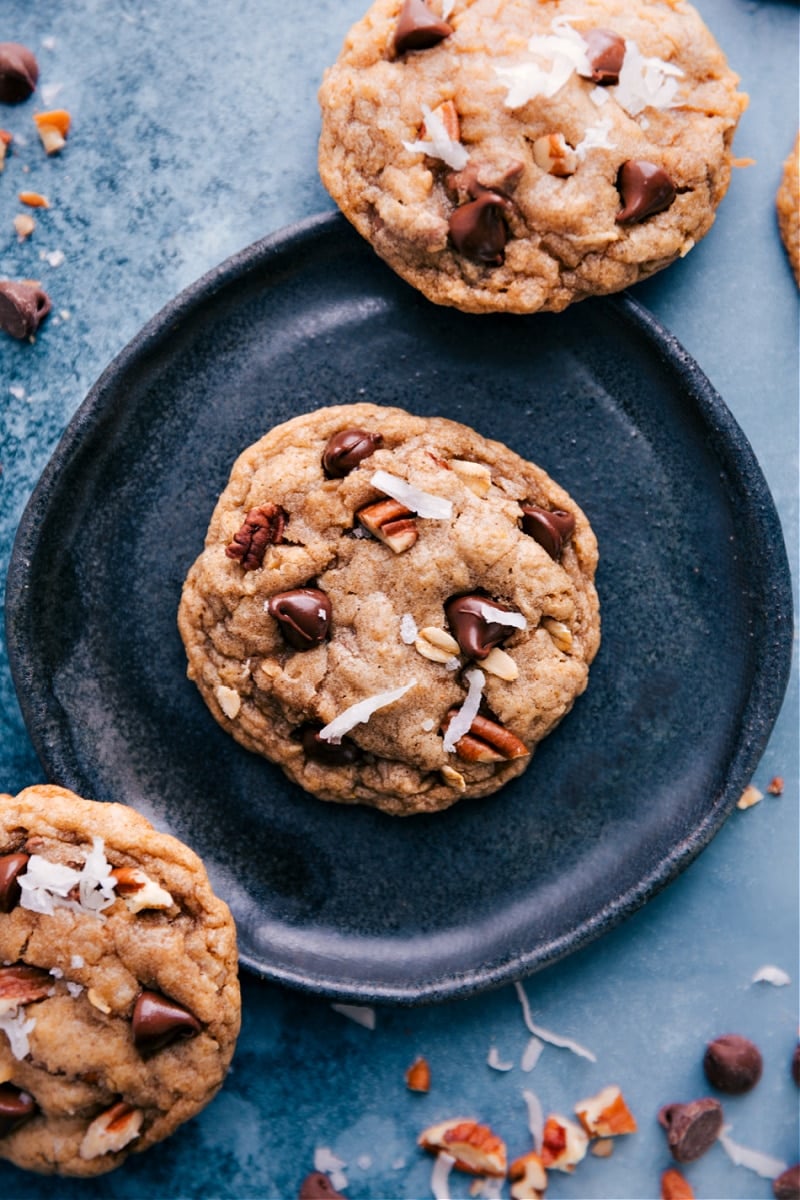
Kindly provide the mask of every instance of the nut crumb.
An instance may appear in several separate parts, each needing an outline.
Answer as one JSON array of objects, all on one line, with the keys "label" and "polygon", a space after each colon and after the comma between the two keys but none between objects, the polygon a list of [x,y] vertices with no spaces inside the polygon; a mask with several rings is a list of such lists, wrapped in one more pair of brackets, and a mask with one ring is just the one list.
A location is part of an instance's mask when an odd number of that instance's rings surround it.
[{"label": "nut crumb", "polygon": [[614,1148],[614,1138],[606,1137],[593,1141],[590,1146],[590,1152],[595,1156],[601,1158],[608,1158],[613,1154]]},{"label": "nut crumb", "polygon": [[783,794],[784,786],[784,777],[776,776],[775,775],[767,786],[766,790],[770,795],[779,796]]},{"label": "nut crumb", "polygon": [[426,1093],[430,1091],[431,1077],[430,1066],[426,1059],[420,1055],[411,1065],[407,1070],[405,1076],[407,1088],[411,1091]]},{"label": "nut crumb", "polygon": [[225,685],[218,685],[215,690],[215,694],[219,705],[226,717],[232,720],[238,715],[241,707],[241,698],[239,694],[236,690]]},{"label": "nut crumb", "polygon": [[20,241],[23,241],[33,233],[36,226],[34,218],[28,214],[24,213],[15,216],[13,223],[15,230]]},{"label": "nut crumb", "polygon": [[23,191],[18,193],[18,198],[21,203],[31,207],[46,208],[50,208],[50,201],[43,195],[33,191]]},{"label": "nut crumb", "polygon": [[750,784],[744,790],[737,803],[737,809],[745,810],[759,803],[763,798],[763,793],[758,790],[754,785]]}]

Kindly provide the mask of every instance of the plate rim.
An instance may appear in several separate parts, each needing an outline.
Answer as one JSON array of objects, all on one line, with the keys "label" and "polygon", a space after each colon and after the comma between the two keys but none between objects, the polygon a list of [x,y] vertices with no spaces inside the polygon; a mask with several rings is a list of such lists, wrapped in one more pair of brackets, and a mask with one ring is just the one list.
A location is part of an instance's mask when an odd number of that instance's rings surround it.
[{"label": "plate rim", "polygon": [[[720,830],[757,766],[782,706],[791,673],[794,622],[790,567],[780,518],[763,471],[745,434],[696,360],[642,303],[626,292],[586,302],[608,305],[657,352],[677,380],[703,425],[715,457],[730,475],[726,493],[740,491],[749,501],[748,514],[760,533],[764,583],[769,585],[773,609],[780,617],[752,683],[741,717],[741,736],[735,751],[725,764],[724,781],[716,801],[646,876],[567,932],[529,950],[508,956],[500,963],[411,985],[347,982],[304,971],[266,965],[260,958],[240,950],[239,963],[261,978],[339,1001],[411,1004],[464,997],[523,977],[563,959],[623,922],[687,868]],[[80,785],[78,762],[63,748],[55,698],[32,677],[30,652],[22,653],[21,644],[31,645],[16,629],[24,626],[28,571],[36,551],[45,514],[63,473],[68,472],[86,437],[94,436],[106,417],[105,398],[117,379],[146,352],[152,354],[154,341],[166,342],[172,328],[190,318],[192,311],[251,272],[262,271],[268,288],[276,282],[269,266],[300,248],[307,259],[318,243],[331,244],[351,227],[339,212],[323,212],[286,226],[234,253],[183,289],[145,323],[101,372],[59,437],[21,515],[12,548],[5,589],[6,643],[10,669],[26,728],[46,775],[77,791]],[[46,719],[34,718],[32,696],[38,686]]]}]

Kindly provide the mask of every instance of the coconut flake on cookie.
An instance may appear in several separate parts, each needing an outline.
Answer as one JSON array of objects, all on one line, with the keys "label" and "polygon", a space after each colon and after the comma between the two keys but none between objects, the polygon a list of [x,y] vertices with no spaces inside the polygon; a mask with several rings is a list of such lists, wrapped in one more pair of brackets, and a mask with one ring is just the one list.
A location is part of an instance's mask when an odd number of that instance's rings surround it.
[{"label": "coconut flake on cookie", "polygon": [[353,729],[357,724],[366,723],[375,712],[395,702],[416,685],[417,680],[413,679],[405,685],[373,695],[355,703],[347,708],[319,731],[319,737],[334,744],[338,744],[343,736]]},{"label": "coconut flake on cookie", "polygon": [[404,148],[411,153],[421,153],[443,160],[452,170],[462,170],[469,160],[469,154],[461,143],[450,136],[441,117],[427,105],[423,103],[422,108],[427,139],[411,142],[403,141]]},{"label": "coconut flake on cookie", "polygon": [[0,1030],[6,1034],[12,1054],[17,1060],[22,1060],[30,1053],[29,1036],[36,1024],[35,1018],[26,1019],[24,1008],[20,1006],[9,1012],[0,1015]]},{"label": "coconut flake on cookie", "polygon": [[105,857],[103,838],[93,837],[92,848],[80,870],[61,864],[52,862],[40,855],[31,855],[26,870],[18,879],[21,891],[20,907],[46,915],[52,915],[57,908],[66,908],[79,913],[88,913],[104,920],[102,910],[114,903],[116,882],[111,865]]},{"label": "coconut flake on cookie", "polygon": [[586,128],[583,139],[575,146],[575,152],[579,160],[583,161],[589,151],[596,149],[614,149],[614,144],[609,137],[612,127],[612,120],[608,118],[603,118]]},{"label": "coconut flake on cookie", "polygon": [[461,707],[453,717],[449,724],[443,740],[443,749],[448,753],[453,752],[459,739],[469,732],[473,722],[479,711],[483,689],[485,685],[485,674],[477,668],[466,672],[465,677],[468,684],[468,690],[467,695]]},{"label": "coconut flake on cookie", "polygon": [[371,476],[370,483],[390,497],[407,506],[409,510],[422,518],[445,520],[452,516],[452,503],[447,499],[425,492],[397,476],[379,469]]},{"label": "coconut flake on cookie", "polygon": [[618,85],[613,89],[614,97],[622,108],[631,116],[636,116],[646,108],[668,109],[675,106],[675,98],[679,88],[679,79],[683,77],[682,69],[657,57],[645,57],[640,53],[636,41],[626,41],[626,52],[620,72]]}]

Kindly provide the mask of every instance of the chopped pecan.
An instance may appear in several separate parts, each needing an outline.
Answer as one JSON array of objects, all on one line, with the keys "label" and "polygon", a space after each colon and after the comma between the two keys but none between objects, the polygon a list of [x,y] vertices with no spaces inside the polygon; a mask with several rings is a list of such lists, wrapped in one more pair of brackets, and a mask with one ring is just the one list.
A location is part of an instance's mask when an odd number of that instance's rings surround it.
[{"label": "chopped pecan", "polygon": [[114,879],[116,892],[124,901],[128,909],[134,913],[147,909],[168,909],[175,903],[170,893],[164,889],[139,868],[133,867],[117,867],[110,872]]},{"label": "chopped pecan", "polygon": [[[472,722],[469,732],[461,737],[455,745],[455,753],[464,761],[485,762],[498,762],[527,756],[530,752],[523,742],[501,724],[478,713]],[[444,731],[458,710],[450,709],[443,727]]]},{"label": "chopped pecan", "polygon": [[512,1181],[510,1191],[512,1200],[543,1200],[547,1184],[547,1176],[540,1157],[534,1150],[512,1161],[509,1170],[509,1177]]},{"label": "chopped pecan", "polygon": [[62,109],[33,114],[33,118],[43,146],[48,155],[59,152],[64,146],[71,122],[70,112]]},{"label": "chopped pecan", "polygon": [[580,1126],[558,1115],[549,1115],[545,1123],[541,1156],[543,1165],[547,1168],[552,1168],[571,1173],[577,1163],[585,1157],[589,1142],[588,1136]]},{"label": "chopped pecan", "polygon": [[87,1161],[122,1149],[139,1135],[143,1120],[143,1112],[123,1101],[119,1101],[94,1119],[87,1129],[79,1148],[80,1157]]},{"label": "chopped pecan", "polygon": [[557,132],[540,136],[533,144],[533,153],[534,161],[543,170],[554,176],[565,177],[573,174],[577,166],[577,156],[573,148],[569,145],[561,132]]},{"label": "chopped pecan", "polygon": [[675,1168],[668,1168],[661,1174],[661,1200],[694,1200],[695,1195],[691,1186],[682,1173]]},{"label": "chopped pecan", "polygon": [[421,1147],[434,1153],[443,1152],[453,1157],[455,1168],[471,1174],[504,1177],[506,1173],[507,1157],[505,1143],[489,1127],[469,1118],[455,1118],[430,1127],[421,1134],[418,1140]]},{"label": "chopped pecan", "polygon": [[427,1093],[430,1089],[431,1077],[430,1067],[425,1057],[419,1056],[411,1065],[406,1072],[405,1076],[406,1084],[409,1090],[417,1092]]},{"label": "chopped pecan", "polygon": [[637,1124],[626,1103],[618,1086],[610,1085],[592,1097],[579,1101],[574,1110],[582,1126],[591,1137],[607,1137],[636,1132]]},{"label": "chopped pecan", "polygon": [[262,566],[268,544],[278,545],[282,542],[287,515],[281,507],[274,504],[269,503],[250,509],[244,522],[227,547],[225,552],[228,557],[240,562],[244,570],[253,570]]},{"label": "chopped pecan", "polygon": [[391,498],[386,498],[369,505],[356,513],[357,520],[373,535],[390,547],[394,553],[401,553],[415,544],[418,534],[413,512],[400,502]]},{"label": "chopped pecan", "polygon": [[[439,118],[449,138],[455,142],[460,141],[460,123],[457,109],[453,101],[448,99],[432,110],[432,115]],[[423,122],[421,133],[422,139],[430,137],[430,132]]]},{"label": "chopped pecan", "polygon": [[0,1015],[8,1013],[23,1005],[45,998],[52,993],[54,981],[47,971],[25,964],[19,963],[0,968]]}]

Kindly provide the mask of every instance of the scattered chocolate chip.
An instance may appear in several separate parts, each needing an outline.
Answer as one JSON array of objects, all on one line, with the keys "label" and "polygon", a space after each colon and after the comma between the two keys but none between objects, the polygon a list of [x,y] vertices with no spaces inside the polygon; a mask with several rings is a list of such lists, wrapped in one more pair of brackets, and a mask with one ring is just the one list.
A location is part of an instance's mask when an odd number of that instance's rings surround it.
[{"label": "scattered chocolate chip", "polygon": [[707,1045],[703,1061],[703,1065],[706,1076],[711,1084],[720,1091],[731,1094],[742,1094],[752,1089],[760,1079],[763,1067],[762,1056],[757,1046],[747,1038],[736,1034],[726,1034],[715,1039]]},{"label": "scattered chocolate chip", "polygon": [[400,12],[394,34],[394,50],[397,55],[402,55],[408,51],[428,49],[441,42],[453,32],[452,26],[435,16],[422,0],[405,0]]},{"label": "scattered chocolate chip", "polygon": [[544,548],[551,558],[558,561],[561,556],[564,544],[574,531],[575,520],[572,514],[562,510],[547,510],[535,505],[522,504],[522,530]]},{"label": "scattered chocolate chip", "polygon": [[21,340],[31,336],[39,327],[50,311],[51,302],[47,294],[36,284],[31,282],[6,280],[0,282],[0,328],[14,338]]},{"label": "scattered chocolate chip", "polygon": [[359,429],[347,429],[332,435],[325,448],[322,458],[323,469],[329,477],[340,478],[345,477],[364,460],[372,455],[383,442],[383,435]]},{"label": "scattered chocolate chip", "polygon": [[137,998],[132,1017],[132,1027],[134,1043],[139,1050],[148,1053],[152,1053],[165,1047],[177,1039],[193,1037],[201,1031],[202,1027],[199,1021],[189,1010],[159,993],[151,990],[143,990]]},{"label": "scattered chocolate chip", "polygon": [[668,208],[675,198],[676,192],[675,184],[665,170],[657,165],[644,160],[627,160],[620,168],[617,178],[617,186],[624,206],[616,216],[616,223],[636,223]]},{"label": "scattered chocolate chip", "polygon": [[18,878],[24,871],[29,860],[29,855],[24,853],[13,853],[0,857],[0,913],[9,913],[16,907],[19,902],[21,891]]},{"label": "scattered chocolate chip", "polygon": [[253,570],[262,566],[268,545],[282,543],[287,515],[282,508],[274,504],[267,504],[250,509],[244,522],[225,551],[226,556],[240,562],[244,570]]},{"label": "scattered chocolate chip", "polygon": [[458,252],[479,263],[500,267],[504,260],[504,251],[509,236],[503,213],[509,202],[498,193],[486,191],[473,200],[454,209],[449,219],[449,231],[452,242]]},{"label": "scattered chocolate chip", "polygon": [[591,69],[591,79],[600,86],[616,85],[619,81],[619,74],[623,64],[625,53],[625,40],[613,31],[601,28],[594,28],[581,33],[587,47],[586,55]]},{"label": "scattered chocolate chip", "polygon": [[33,53],[26,46],[13,42],[0,43],[0,102],[11,104],[19,103],[27,99],[35,89],[39,75],[38,63]]},{"label": "scattered chocolate chip", "polygon": [[275,618],[286,641],[297,650],[307,650],[322,643],[327,635],[331,618],[331,602],[323,591],[313,588],[299,588],[275,594],[268,600],[268,612]]},{"label": "scattered chocolate chip", "polygon": [[795,1047],[792,1058],[791,1065],[791,1074],[794,1081],[797,1086],[800,1087],[800,1042]]},{"label": "scattered chocolate chip", "polygon": [[0,1137],[4,1137],[19,1125],[34,1115],[38,1110],[38,1106],[31,1095],[10,1083],[5,1083],[0,1086]]},{"label": "scattered chocolate chip", "polygon": [[301,1185],[298,1195],[298,1200],[346,1200],[343,1196],[335,1190],[328,1176],[321,1172],[314,1172],[305,1177]]},{"label": "scattered chocolate chip", "polygon": [[775,1200],[800,1200],[800,1164],[795,1164],[775,1178],[772,1185]]},{"label": "scattered chocolate chip", "polygon": [[361,755],[360,747],[345,737],[337,744],[320,737],[319,732],[322,726],[318,724],[310,723],[301,727],[298,732],[306,757],[322,765],[335,766],[350,765],[359,759]]},{"label": "scattered chocolate chip", "polygon": [[489,605],[504,612],[511,611],[507,606],[478,594],[469,594],[451,598],[444,604],[445,614],[450,628],[463,653],[474,659],[485,659],[491,650],[514,632],[514,627],[489,620],[484,614],[485,605]]},{"label": "scattered chocolate chip", "polygon": [[705,1154],[717,1139],[723,1124],[723,1111],[719,1102],[712,1098],[705,1098],[687,1103],[675,1103],[663,1107],[658,1114],[659,1123],[665,1128],[670,1152],[677,1162],[692,1162]]}]

